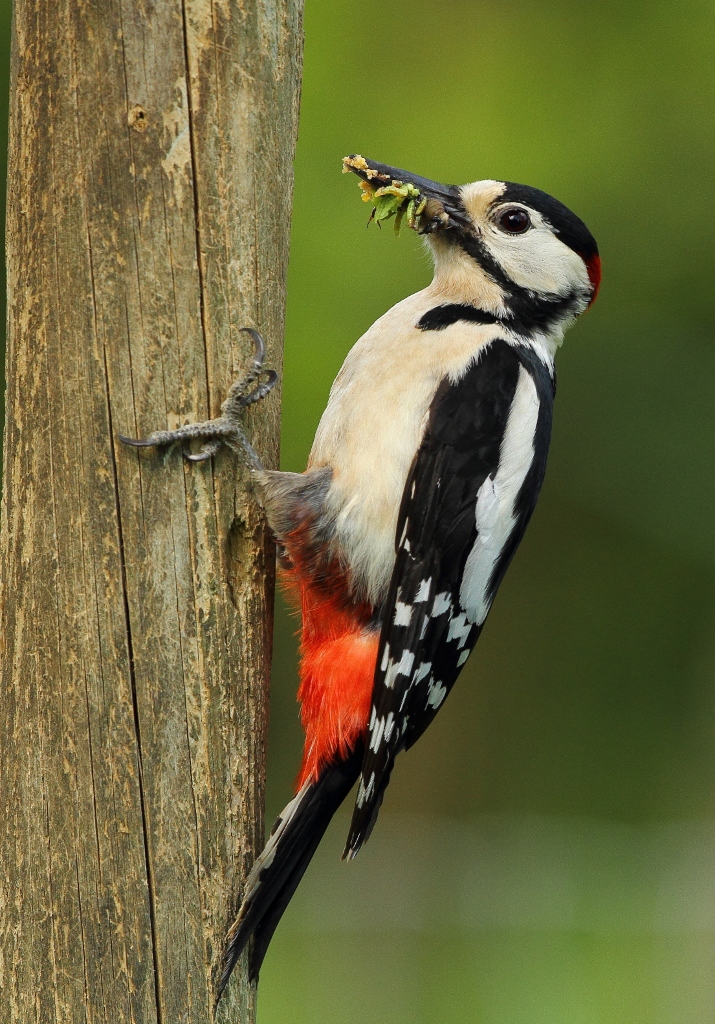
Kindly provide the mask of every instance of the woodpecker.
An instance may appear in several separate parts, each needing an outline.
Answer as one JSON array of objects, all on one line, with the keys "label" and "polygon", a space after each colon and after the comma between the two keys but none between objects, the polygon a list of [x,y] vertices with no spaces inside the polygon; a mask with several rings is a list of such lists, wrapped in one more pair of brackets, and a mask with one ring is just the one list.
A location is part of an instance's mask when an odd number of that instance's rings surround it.
[{"label": "woodpecker", "polygon": [[359,156],[345,162],[368,186],[412,184],[423,200],[416,227],[424,235],[435,265],[432,283],[387,311],[353,346],[336,378],[304,473],[267,471],[241,430],[242,409],[266,396],[278,378],[264,367],[263,341],[254,330],[255,360],[247,379],[233,386],[219,420],[156,433],[135,445],[169,444],[199,438],[206,443],[192,461],[211,457],[223,442],[245,455],[278,547],[284,580],[302,615],[299,693],[305,746],[294,798],[281,813],[248,878],[242,904],[228,936],[220,992],[249,940],[249,978],[256,979],[272,935],[331,819],[356,782],[358,787],[344,858],[354,858],[372,831],[397,755],[414,744],[438,712],[478,640],[498,588],[531,519],[545,474],[555,389],[554,356],[566,330],[596,299],[601,275],[597,244],[583,222],[560,202],[536,188],[494,179],[450,187]]}]

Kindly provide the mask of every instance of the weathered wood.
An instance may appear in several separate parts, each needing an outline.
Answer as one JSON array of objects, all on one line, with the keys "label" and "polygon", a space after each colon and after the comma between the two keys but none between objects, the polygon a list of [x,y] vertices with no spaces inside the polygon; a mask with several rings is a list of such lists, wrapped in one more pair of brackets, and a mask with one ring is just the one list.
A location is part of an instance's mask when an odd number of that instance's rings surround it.
[{"label": "weathered wood", "polygon": [[[0,564],[2,699],[0,709],[0,1021],[186,1024],[211,1020],[223,935],[236,908],[243,875],[263,834],[262,798],[274,556],[261,514],[231,453],[223,452],[213,464],[184,465],[179,451],[138,453],[116,443],[117,432],[136,436],[218,412],[227,388],[247,364],[252,342],[238,328],[256,325],[267,339],[272,367],[280,362],[302,44],[300,0],[16,0],[13,35],[8,212],[8,380]],[[277,460],[279,415],[276,393],[247,414],[248,433],[269,464]],[[239,975],[219,1008],[219,1020],[253,1021],[254,994]]]}]

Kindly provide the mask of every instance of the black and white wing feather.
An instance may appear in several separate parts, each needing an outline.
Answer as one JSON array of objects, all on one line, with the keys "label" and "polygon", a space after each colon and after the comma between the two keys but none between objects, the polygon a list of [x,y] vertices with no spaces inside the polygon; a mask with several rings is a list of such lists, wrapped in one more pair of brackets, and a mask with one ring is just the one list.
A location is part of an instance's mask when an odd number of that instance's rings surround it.
[{"label": "black and white wing feather", "polygon": [[425,433],[407,480],[398,519],[395,563],[383,621],[368,732],[354,814],[344,856],[353,857],[372,831],[396,754],[412,745],[428,726],[450,690],[476,642],[496,592],[533,512],[544,475],[551,431],[554,385],[551,371],[533,349],[497,339],[489,343],[456,383],[445,378],[434,397]]}]

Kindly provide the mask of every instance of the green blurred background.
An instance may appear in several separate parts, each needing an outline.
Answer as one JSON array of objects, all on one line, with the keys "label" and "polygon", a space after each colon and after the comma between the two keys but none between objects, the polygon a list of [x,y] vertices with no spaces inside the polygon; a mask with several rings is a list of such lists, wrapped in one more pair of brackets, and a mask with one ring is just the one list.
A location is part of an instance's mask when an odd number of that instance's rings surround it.
[{"label": "green blurred background", "polygon": [[[478,650],[441,714],[415,749],[400,759],[372,842],[353,865],[339,863],[348,807],[334,823],[276,936],[262,974],[258,1024],[712,1024],[715,1014],[715,436],[713,428],[715,205],[713,201],[715,3],[705,2],[413,0],[412,4],[307,0],[305,67],[289,286],[283,441],[283,468],[301,471],[332,380],[350,346],[380,313],[429,280],[429,261],[412,233],[367,232],[355,180],[340,177],[340,157],[354,151],[451,183],[493,176],[532,184],[556,195],[585,219],[601,245],[605,279],[598,303],[568,336],[559,357],[555,432],[546,484],[532,525],[501,590]],[[300,753],[293,621],[283,608],[278,616],[269,762],[268,819],[288,800]],[[7,68],[8,0],[0,0],[4,76]]]}]

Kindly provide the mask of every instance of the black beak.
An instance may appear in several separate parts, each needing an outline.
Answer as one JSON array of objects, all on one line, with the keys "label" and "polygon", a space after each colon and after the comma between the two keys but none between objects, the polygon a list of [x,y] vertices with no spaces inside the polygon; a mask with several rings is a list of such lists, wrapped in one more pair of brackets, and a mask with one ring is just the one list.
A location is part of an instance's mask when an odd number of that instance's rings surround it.
[{"label": "black beak", "polygon": [[384,164],[353,154],[342,162],[344,171],[351,171],[376,188],[389,185],[394,181],[415,186],[428,204],[425,212],[428,216],[423,219],[425,223],[422,233],[427,233],[437,228],[465,230],[469,228],[470,222],[462,204],[459,187],[452,185],[445,185],[412,173],[403,169]]}]

